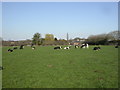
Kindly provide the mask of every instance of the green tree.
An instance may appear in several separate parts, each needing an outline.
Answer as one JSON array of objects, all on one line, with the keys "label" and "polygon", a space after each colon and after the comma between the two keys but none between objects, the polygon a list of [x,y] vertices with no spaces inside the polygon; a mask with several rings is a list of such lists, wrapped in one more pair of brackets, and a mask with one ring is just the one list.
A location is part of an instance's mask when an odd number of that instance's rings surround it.
[{"label": "green tree", "polygon": [[53,45],[54,43],[54,35],[52,34],[46,34],[45,36],[45,40],[44,44],[47,45]]},{"label": "green tree", "polygon": [[32,43],[36,45],[40,45],[41,43],[41,34],[40,33],[36,33],[33,35],[32,42]]},{"label": "green tree", "polygon": [[46,34],[45,36],[45,40],[48,41],[54,41],[54,35],[52,34]]}]

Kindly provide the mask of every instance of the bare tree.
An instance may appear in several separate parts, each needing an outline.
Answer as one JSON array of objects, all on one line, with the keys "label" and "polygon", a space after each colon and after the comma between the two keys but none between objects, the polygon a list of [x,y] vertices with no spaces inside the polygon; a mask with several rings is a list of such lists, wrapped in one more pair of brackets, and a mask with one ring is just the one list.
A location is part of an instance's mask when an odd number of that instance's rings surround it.
[{"label": "bare tree", "polygon": [[97,35],[92,35],[88,37],[87,42],[91,43],[92,44],[103,44],[103,45],[107,43],[108,40],[107,35],[108,34],[101,34]]},{"label": "bare tree", "polygon": [[108,32],[108,36],[109,40],[116,40],[120,39],[119,35],[120,37],[120,31],[113,31],[109,33]]}]

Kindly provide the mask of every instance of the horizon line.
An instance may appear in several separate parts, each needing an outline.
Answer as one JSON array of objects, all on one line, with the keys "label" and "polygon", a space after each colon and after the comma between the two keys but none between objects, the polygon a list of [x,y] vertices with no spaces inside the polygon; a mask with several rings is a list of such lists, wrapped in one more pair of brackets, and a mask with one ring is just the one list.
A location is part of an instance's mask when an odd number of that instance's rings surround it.
[{"label": "horizon line", "polygon": [[0,2],[119,2],[119,0],[0,0]]}]

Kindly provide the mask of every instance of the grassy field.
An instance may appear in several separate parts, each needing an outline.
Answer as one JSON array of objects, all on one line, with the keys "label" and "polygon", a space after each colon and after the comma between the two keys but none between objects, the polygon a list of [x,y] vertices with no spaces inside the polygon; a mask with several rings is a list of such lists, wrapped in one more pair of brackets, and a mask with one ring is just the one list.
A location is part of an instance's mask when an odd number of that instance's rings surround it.
[{"label": "grassy field", "polygon": [[[2,66],[2,47],[0,45],[0,66]],[[0,89],[2,89],[2,70],[0,70]]]},{"label": "grassy field", "polygon": [[2,82],[3,88],[117,88],[118,86],[118,49],[114,48],[114,46],[101,46],[101,50],[99,51],[94,51],[92,50],[93,46],[92,47],[91,45],[89,49],[79,49],[81,48],[76,49],[73,47],[69,50],[55,50],[54,51],[53,46],[39,46],[41,47],[36,47],[36,50],[32,50],[30,47],[26,47],[22,50],[15,50],[15,51],[11,53],[6,50],[11,47],[3,47],[3,54],[2,59],[4,70],[3,69]]}]

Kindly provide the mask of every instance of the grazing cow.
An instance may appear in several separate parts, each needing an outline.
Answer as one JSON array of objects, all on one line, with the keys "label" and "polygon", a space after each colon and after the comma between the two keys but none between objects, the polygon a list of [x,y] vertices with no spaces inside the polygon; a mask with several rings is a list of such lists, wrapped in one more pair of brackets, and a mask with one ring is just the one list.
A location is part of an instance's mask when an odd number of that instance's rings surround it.
[{"label": "grazing cow", "polygon": [[100,47],[95,47],[92,49],[97,51],[101,49]]},{"label": "grazing cow", "polygon": [[23,49],[24,47],[24,45],[22,45],[21,44],[20,49]]},{"label": "grazing cow", "polygon": [[4,67],[0,66],[0,70],[3,70],[3,68]]},{"label": "grazing cow", "polygon": [[64,49],[70,49],[70,47],[64,47]]},{"label": "grazing cow", "polygon": [[13,52],[13,50],[12,49],[8,49],[8,52]]},{"label": "grazing cow", "polygon": [[81,48],[85,48],[86,47],[84,43],[83,45],[82,43]]},{"label": "grazing cow", "polygon": [[116,45],[115,48],[118,48],[120,46]]},{"label": "grazing cow", "polygon": [[102,47],[98,47],[99,51],[101,48]]},{"label": "grazing cow", "polygon": [[86,48],[89,48],[89,46],[90,45],[86,44]]},{"label": "grazing cow", "polygon": [[58,49],[62,49],[62,47],[60,46],[56,47],[54,47],[54,50]]},{"label": "grazing cow", "polygon": [[14,50],[18,48],[16,47],[13,48]]},{"label": "grazing cow", "polygon": [[85,48],[86,46],[86,44],[82,44],[81,47],[81,48]]},{"label": "grazing cow", "polygon": [[82,43],[81,48],[89,48],[89,46],[86,42],[85,44],[83,44]]},{"label": "grazing cow", "polygon": [[75,48],[79,48],[79,45],[75,45]]},{"label": "grazing cow", "polygon": [[32,47],[33,50],[35,50],[35,47]]}]

